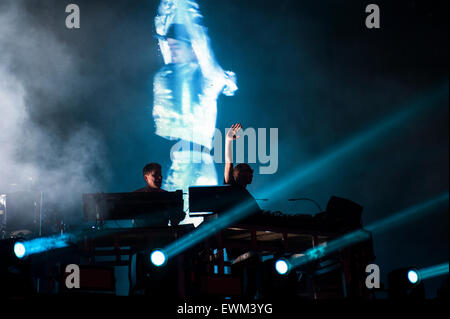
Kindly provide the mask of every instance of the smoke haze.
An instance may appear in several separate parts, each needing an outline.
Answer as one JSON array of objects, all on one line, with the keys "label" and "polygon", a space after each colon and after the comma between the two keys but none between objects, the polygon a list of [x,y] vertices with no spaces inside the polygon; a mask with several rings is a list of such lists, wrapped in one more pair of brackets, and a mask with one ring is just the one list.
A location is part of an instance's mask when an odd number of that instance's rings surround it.
[{"label": "smoke haze", "polygon": [[[4,193],[31,190],[44,192],[46,200],[57,204],[60,210],[67,212],[80,207],[81,193],[96,190],[103,179],[107,177],[104,160],[104,148],[101,137],[94,129],[84,122],[76,122],[69,112],[76,108],[73,98],[88,89],[88,82],[78,73],[80,61],[71,53],[70,49],[52,34],[31,19],[23,1],[2,1],[0,15],[0,116],[2,124],[2,133],[0,137],[0,191]],[[67,115],[55,119],[55,114]]]}]

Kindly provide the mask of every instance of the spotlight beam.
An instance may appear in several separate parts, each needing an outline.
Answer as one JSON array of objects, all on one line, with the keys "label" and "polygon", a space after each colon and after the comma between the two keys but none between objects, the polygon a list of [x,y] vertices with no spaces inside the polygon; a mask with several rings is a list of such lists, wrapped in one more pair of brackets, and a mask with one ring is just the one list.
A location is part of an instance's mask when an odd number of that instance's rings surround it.
[{"label": "spotlight beam", "polygon": [[257,195],[261,198],[271,198],[272,200],[285,195],[285,190],[293,187],[298,188],[307,185],[312,179],[316,180],[330,169],[340,160],[347,156],[352,155],[368,147],[374,147],[384,140],[383,137],[405,124],[409,123],[414,118],[429,110],[443,99],[448,98],[448,81],[439,87],[400,108],[400,110],[388,117],[374,124],[367,129],[356,134],[331,150],[305,166],[302,166],[293,172],[291,172],[277,183],[272,184],[271,190]]},{"label": "spotlight beam", "polygon": [[386,218],[372,224],[366,227],[367,230],[373,232],[381,232],[390,228],[392,228],[409,221],[422,217],[422,215],[433,210],[436,206],[446,202],[448,206],[449,194],[450,193],[446,192],[427,201],[413,206],[396,213]]},{"label": "spotlight beam", "polygon": [[[355,136],[308,165],[300,167],[294,172],[276,183],[272,184],[270,189],[266,189],[262,192],[258,194],[258,198],[274,198],[285,194],[286,190],[295,187],[303,186],[307,183],[307,179],[312,177],[317,178],[320,172],[324,172],[328,168],[335,162],[343,157],[352,153],[367,145],[373,146],[385,134],[396,128],[413,117],[418,115],[423,111],[428,109],[443,98],[448,97],[448,82],[445,82],[441,87],[422,97],[404,107],[398,112],[386,119],[374,125],[369,129]],[[245,203],[233,210],[224,214],[218,218],[210,222],[201,224],[196,230],[185,236],[175,241],[164,248],[169,258],[189,248],[218,231],[226,227],[236,221],[246,216],[245,211],[250,207],[250,203]],[[368,236],[365,234],[354,234],[356,236]]]},{"label": "spotlight beam", "polygon": [[20,253],[22,257],[30,255],[36,254],[55,249],[67,247],[69,243],[74,241],[74,237],[69,234],[64,234],[59,236],[45,237],[37,238],[26,241],[17,242],[24,246],[20,246]]},{"label": "spotlight beam", "polygon": [[419,269],[420,277],[422,280],[439,276],[444,275],[449,273],[449,263],[443,263],[441,264],[421,269]]},{"label": "spotlight beam", "polygon": [[168,245],[164,250],[166,253],[168,259],[197,244],[215,233],[228,226],[249,215],[249,210],[252,206],[252,201],[247,201],[225,213],[214,220],[202,223],[200,226],[190,233],[175,241]]}]

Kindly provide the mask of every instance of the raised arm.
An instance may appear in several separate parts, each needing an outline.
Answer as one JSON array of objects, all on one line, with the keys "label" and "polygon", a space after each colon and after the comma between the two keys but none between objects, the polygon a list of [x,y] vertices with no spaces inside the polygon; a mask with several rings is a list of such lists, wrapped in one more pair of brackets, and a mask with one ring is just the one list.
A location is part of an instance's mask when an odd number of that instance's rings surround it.
[{"label": "raised arm", "polygon": [[233,159],[232,148],[233,140],[234,140],[240,137],[241,136],[236,135],[237,133],[242,127],[240,123],[236,124],[233,124],[226,134],[225,149],[225,162],[224,179],[224,183],[227,184],[231,184],[233,179]]}]

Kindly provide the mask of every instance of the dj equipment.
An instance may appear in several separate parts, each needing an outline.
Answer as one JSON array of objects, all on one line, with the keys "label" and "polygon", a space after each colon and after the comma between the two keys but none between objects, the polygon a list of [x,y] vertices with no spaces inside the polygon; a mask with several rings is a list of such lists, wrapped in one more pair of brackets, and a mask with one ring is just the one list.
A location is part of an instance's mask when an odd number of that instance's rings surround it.
[{"label": "dj equipment", "polygon": [[36,236],[40,234],[41,224],[41,193],[34,191],[17,191],[0,195],[0,227],[10,236],[27,236],[29,235]]},{"label": "dj equipment", "polygon": [[174,192],[122,193],[105,193],[83,194],[83,204],[84,220],[89,221],[119,220],[128,219],[144,219],[148,221],[147,225],[163,226],[167,225],[169,220],[173,226],[177,224],[185,217],[183,209],[183,195],[181,189]]},{"label": "dj equipment", "polygon": [[226,186],[197,186],[189,187],[189,209],[190,213],[194,216],[198,216],[204,214],[218,213],[226,210],[230,205],[230,203],[235,192],[235,190],[232,186],[228,185]]},{"label": "dj equipment", "polygon": [[[247,214],[209,235],[176,256],[171,256],[166,266],[158,268],[151,264],[149,257],[153,249],[162,249],[186,236],[196,235],[193,224],[177,225],[185,216],[183,209],[183,194],[181,190],[174,192],[134,193],[105,193],[83,194],[83,216],[86,221],[101,221],[131,219],[148,221],[140,227],[128,228],[89,227],[77,235],[79,242],[71,247],[79,255],[80,264],[95,267],[129,266],[130,294],[148,293],[161,294],[153,288],[163,286],[180,297],[208,295],[235,296],[254,296],[256,291],[265,297],[285,291],[294,296],[297,292],[303,296],[316,298],[354,296],[364,294],[365,265],[372,263],[374,259],[371,240],[347,247],[301,266],[291,273],[288,282],[294,289],[286,290],[275,274],[273,264],[279,257],[297,256],[314,247],[332,241],[360,225],[362,207],[348,200],[332,197],[325,212],[313,215],[299,214],[291,215],[280,212],[259,212]],[[257,207],[256,202],[246,190],[233,186],[189,187],[189,200],[190,212],[204,214],[206,223],[225,214],[243,200],[252,200]]]},{"label": "dj equipment", "polygon": [[228,185],[226,186],[197,186],[189,187],[189,209],[191,217],[198,216],[207,216],[216,213],[222,213],[237,206],[241,203],[246,203],[246,210],[245,215],[249,215],[261,210],[255,200],[245,188]]}]

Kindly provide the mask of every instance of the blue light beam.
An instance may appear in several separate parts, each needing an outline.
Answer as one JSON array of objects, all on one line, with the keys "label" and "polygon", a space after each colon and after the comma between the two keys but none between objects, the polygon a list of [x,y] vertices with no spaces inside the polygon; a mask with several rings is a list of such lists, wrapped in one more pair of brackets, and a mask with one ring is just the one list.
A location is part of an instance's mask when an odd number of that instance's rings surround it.
[{"label": "blue light beam", "polygon": [[38,238],[27,241],[23,241],[17,242],[14,246],[14,252],[18,258],[22,258],[26,256],[36,254],[55,249],[67,247],[72,240],[72,236],[68,234],[63,234],[65,235]]},{"label": "blue light beam", "polygon": [[423,280],[447,274],[449,273],[449,263],[443,263],[441,264],[421,269],[419,269],[420,278]]},{"label": "blue light beam", "polygon": [[332,150],[306,165],[300,167],[283,178],[276,183],[271,184],[271,190],[256,195],[261,198],[270,198],[273,200],[279,197],[285,196],[286,190],[294,187],[297,189],[306,185],[312,180],[316,180],[322,175],[326,174],[327,170],[331,169],[338,161],[343,160],[346,156],[353,155],[368,147],[373,147],[384,141],[383,137],[402,126],[411,122],[413,118],[421,115],[424,111],[428,111],[439,103],[443,99],[448,97],[448,81],[439,87],[400,108],[400,110],[392,115],[374,124],[366,130],[357,134],[333,148]]},{"label": "blue light beam", "polygon": [[[305,185],[307,178],[316,177],[336,161],[347,155],[352,153],[367,145],[373,146],[377,140],[387,133],[418,115],[428,107],[433,106],[443,98],[448,97],[448,81],[443,86],[424,96],[409,105],[390,117],[374,125],[367,130],[355,136],[308,165],[300,167],[288,176],[272,184],[270,189],[266,188],[263,192],[259,193],[257,197],[264,198],[274,198],[285,194],[286,189]],[[167,253],[168,259],[179,253],[180,253],[196,244],[218,231],[238,220],[246,217],[246,212],[251,206],[251,202],[246,202],[232,210],[223,214],[216,219],[207,223],[203,223],[194,231],[170,244],[164,249]],[[359,234],[354,234],[356,237],[361,236],[367,239],[367,231]],[[352,240],[350,237],[344,240]]]},{"label": "blue light beam", "polygon": [[446,202],[448,206],[449,194],[448,192],[446,193],[419,204],[396,213],[391,216],[370,225],[365,229],[360,229],[347,234],[332,241],[321,244],[305,251],[302,256],[288,259],[294,269],[295,268],[328,255],[350,245],[369,239],[372,233],[381,233],[417,218],[426,213],[431,211],[439,205]]},{"label": "blue light beam", "polygon": [[164,249],[168,258],[170,258],[193,246],[229,225],[234,223],[241,219],[242,219],[249,215],[249,210],[253,205],[253,201],[247,201],[242,203],[242,204],[211,221],[205,222],[201,224],[195,230],[170,244]]}]

